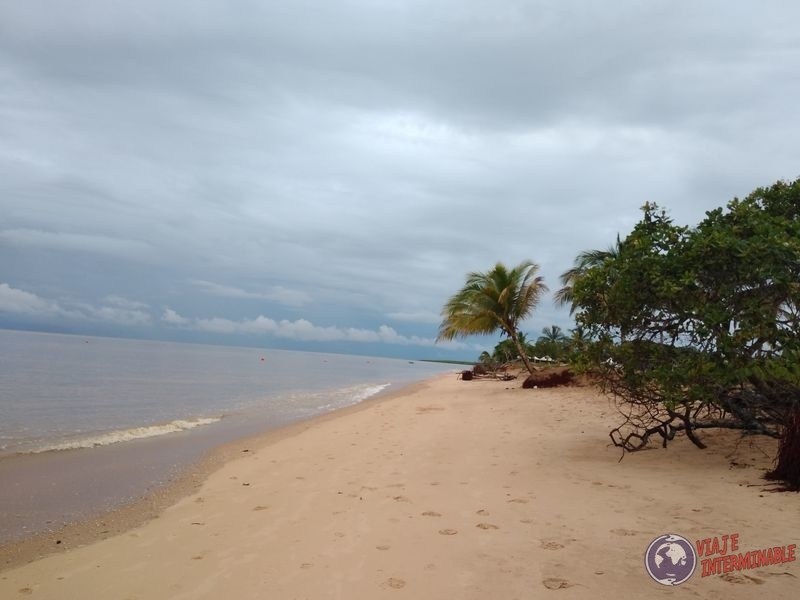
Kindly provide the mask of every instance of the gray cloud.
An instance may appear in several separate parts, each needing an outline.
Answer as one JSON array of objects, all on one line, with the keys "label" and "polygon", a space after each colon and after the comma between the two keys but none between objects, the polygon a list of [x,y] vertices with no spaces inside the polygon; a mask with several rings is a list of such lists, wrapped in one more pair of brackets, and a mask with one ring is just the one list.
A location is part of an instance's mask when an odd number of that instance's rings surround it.
[{"label": "gray cloud", "polygon": [[84,252],[102,254],[129,260],[136,260],[148,256],[152,257],[153,249],[148,245],[139,241],[122,239],[101,235],[92,235],[23,229],[0,230],[0,243],[25,247],[31,247],[47,249],[62,252]]},{"label": "gray cloud", "polygon": [[274,301],[289,306],[295,306],[299,307],[309,304],[312,300],[311,296],[306,292],[298,290],[294,290],[281,286],[273,286],[268,291],[260,292],[254,292],[234,287],[201,280],[189,280],[190,283],[205,293],[216,296],[230,298],[265,300]]},{"label": "gray cloud", "polygon": [[190,320],[180,315],[175,311],[169,308],[165,308],[162,315],[161,320],[170,325],[174,325],[178,326],[187,325],[190,323]]},{"label": "gray cloud", "polygon": [[146,325],[150,323],[152,319],[145,304],[115,296],[107,297],[104,305],[96,306],[80,302],[60,301],[43,298],[33,293],[13,287],[5,283],[0,283],[0,313],[23,315],[45,321],[55,318],[68,321],[88,321],[105,322],[128,327]]},{"label": "gray cloud", "polygon": [[[644,201],[663,203],[681,223],[697,222],[706,211],[778,179],[800,176],[795,99],[800,95],[800,44],[795,32],[800,7],[789,1],[772,0],[756,5],[716,1],[699,3],[567,1],[338,3],[187,2],[27,1],[0,5],[0,280],[8,282],[5,301],[12,306],[36,306],[22,291],[91,322],[120,323],[122,334],[138,327],[149,336],[169,336],[204,318],[222,342],[292,331],[299,341],[308,322],[318,339],[333,327],[329,349],[348,341],[346,330],[370,332],[375,344],[395,344],[378,329],[388,319],[402,339],[432,340],[443,300],[460,286],[466,273],[528,258],[538,261],[550,288],[580,250],[606,246],[631,228]],[[553,322],[569,328],[569,316],[546,301],[526,327],[535,332]],[[270,334],[243,331],[265,314],[277,324]],[[68,318],[51,305],[51,319]],[[114,296],[143,304],[123,306]]]},{"label": "gray cloud", "polygon": [[45,300],[36,295],[21,289],[14,288],[5,283],[0,283],[0,312],[33,315],[53,315],[64,314],[65,312],[58,304]]},{"label": "gray cloud", "polygon": [[417,312],[398,312],[388,313],[387,317],[394,320],[416,323],[437,324],[441,322],[441,317],[439,313],[421,311]]}]

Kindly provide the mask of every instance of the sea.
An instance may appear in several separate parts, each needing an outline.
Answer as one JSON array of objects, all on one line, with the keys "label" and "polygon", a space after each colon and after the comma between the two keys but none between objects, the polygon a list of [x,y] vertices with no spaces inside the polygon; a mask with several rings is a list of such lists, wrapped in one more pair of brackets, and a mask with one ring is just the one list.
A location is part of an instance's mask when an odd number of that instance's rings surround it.
[{"label": "sea", "polygon": [[216,446],[362,402],[369,398],[436,375],[455,371],[454,365],[387,358],[0,330],[0,543],[40,533],[123,506],[174,480]]}]

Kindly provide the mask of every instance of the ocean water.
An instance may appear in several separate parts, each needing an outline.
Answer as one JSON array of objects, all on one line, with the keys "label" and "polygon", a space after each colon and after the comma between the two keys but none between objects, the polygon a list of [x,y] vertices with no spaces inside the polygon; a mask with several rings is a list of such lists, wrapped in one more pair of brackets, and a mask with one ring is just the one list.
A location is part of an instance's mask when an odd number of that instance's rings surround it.
[{"label": "ocean water", "polygon": [[181,476],[214,447],[350,405],[413,382],[456,370],[453,365],[381,358],[49,334],[0,330],[0,543],[60,528],[64,524],[84,520],[136,501]]},{"label": "ocean water", "polygon": [[263,424],[292,422],[356,403],[385,390],[453,369],[451,365],[368,357],[92,337],[86,337],[0,330],[0,455],[97,447],[210,426],[224,420],[256,419]]}]

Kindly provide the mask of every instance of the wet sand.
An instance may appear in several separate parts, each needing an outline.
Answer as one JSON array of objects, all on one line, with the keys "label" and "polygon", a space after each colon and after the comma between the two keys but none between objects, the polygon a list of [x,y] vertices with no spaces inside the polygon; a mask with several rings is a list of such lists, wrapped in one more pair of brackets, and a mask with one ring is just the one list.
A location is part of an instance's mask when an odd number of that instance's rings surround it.
[{"label": "wet sand", "polygon": [[705,434],[711,448],[701,452],[684,440],[623,458],[609,443],[607,432],[618,420],[607,400],[588,387],[522,391],[518,382],[460,381],[449,375],[392,395],[263,437],[233,444],[208,467],[209,477],[193,481],[173,505],[151,510],[159,516],[127,531],[123,523],[105,539],[85,544],[92,533],[89,526],[61,540],[61,552],[0,572],[0,597],[277,598],[596,598],[638,598],[684,594],[705,598],[795,598],[800,569],[795,562],[707,577],[698,572],[677,590],[654,583],[645,572],[642,555],[650,542],[663,533],[677,533],[691,540],[738,532],[742,551],[796,543],[800,533],[800,495],[772,492],[761,476],[769,464],[775,442],[761,438],[741,439],[731,431]]},{"label": "wet sand", "polygon": [[187,477],[195,479],[207,470],[205,465],[211,458],[208,454],[228,443],[285,426],[291,419],[252,412],[245,415],[234,415],[212,425],[187,431],[93,448],[6,456],[0,456],[0,482],[5,482],[0,498],[0,548],[12,540],[56,533],[63,526],[96,518],[104,514],[156,496],[173,495],[171,489]]}]

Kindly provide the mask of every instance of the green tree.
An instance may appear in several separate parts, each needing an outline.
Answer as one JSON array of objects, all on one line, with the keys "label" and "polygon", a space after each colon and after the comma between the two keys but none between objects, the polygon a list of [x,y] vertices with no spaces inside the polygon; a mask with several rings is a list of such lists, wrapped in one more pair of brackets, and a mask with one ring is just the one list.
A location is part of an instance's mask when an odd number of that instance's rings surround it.
[{"label": "green tree", "polygon": [[583,362],[583,358],[586,352],[587,347],[591,342],[591,338],[583,326],[577,326],[569,331],[570,335],[567,342],[568,361],[574,365],[579,365]]},{"label": "green tree", "polygon": [[519,347],[523,348],[525,355],[530,356],[533,352],[533,348],[527,341],[525,334],[521,332],[518,335],[519,346],[512,340],[508,338],[502,340],[495,345],[492,356],[499,364],[508,363],[521,358]]},{"label": "green tree", "polygon": [[520,340],[519,323],[533,312],[547,288],[542,277],[537,275],[539,266],[530,261],[525,261],[510,269],[500,263],[487,272],[475,272],[468,274],[465,285],[447,301],[442,310],[442,319],[437,340],[449,340],[475,334],[484,335],[500,332],[512,341],[529,372],[533,373],[534,369]]},{"label": "green tree", "polygon": [[627,423],[611,432],[614,443],[629,451],[644,446],[652,435],[660,436],[665,444],[681,430],[699,447],[705,447],[697,431],[709,427],[727,427],[783,437],[774,475],[800,489],[800,428],[791,425],[800,421],[800,180],[757,189],[744,200],[734,199],[726,208],[713,210],[694,228],[676,226],[665,212],[652,203],[643,206],[643,218],[619,245],[618,255],[588,268],[572,280],[571,295],[577,323],[592,339],[587,349],[587,363],[599,375],[604,386],[626,404]]}]

